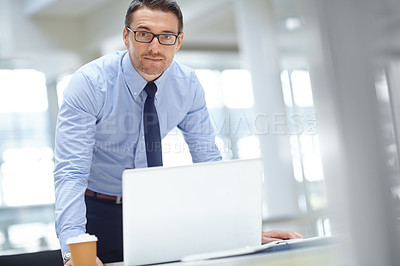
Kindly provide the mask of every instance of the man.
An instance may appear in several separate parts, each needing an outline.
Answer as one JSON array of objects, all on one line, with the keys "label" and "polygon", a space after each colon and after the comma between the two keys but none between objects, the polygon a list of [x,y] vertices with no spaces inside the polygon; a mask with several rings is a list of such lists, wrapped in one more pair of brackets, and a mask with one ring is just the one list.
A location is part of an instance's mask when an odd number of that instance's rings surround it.
[{"label": "man", "polygon": [[[221,156],[215,144],[215,137],[209,118],[202,87],[192,70],[173,61],[175,52],[179,50],[184,36],[182,12],[174,0],[133,0],[126,14],[123,38],[127,51],[113,53],[102,57],[84,66],[76,72],[64,94],[64,100],[59,113],[57,126],[55,151],[56,229],[66,265],[70,265],[68,249],[66,239],[86,232],[98,236],[98,265],[108,262],[122,261],[122,208],[120,203],[121,189],[121,177],[123,169],[157,166],[162,165],[161,140],[170,130],[177,126],[182,132],[191,152],[193,162],[200,162],[221,160]],[[263,241],[302,237],[294,232],[278,231],[263,232]]]}]

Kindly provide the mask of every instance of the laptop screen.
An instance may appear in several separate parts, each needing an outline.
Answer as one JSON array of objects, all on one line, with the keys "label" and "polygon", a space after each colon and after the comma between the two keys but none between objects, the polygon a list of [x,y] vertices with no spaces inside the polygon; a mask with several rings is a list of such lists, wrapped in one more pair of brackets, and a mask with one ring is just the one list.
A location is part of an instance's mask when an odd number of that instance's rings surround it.
[{"label": "laptop screen", "polygon": [[136,265],[176,261],[185,256],[196,254],[257,245],[261,245],[262,219],[262,188],[263,172],[261,159],[252,159],[248,160],[238,160],[203,163],[177,167],[160,167],[125,170],[123,174],[123,225],[124,259],[125,265]]}]

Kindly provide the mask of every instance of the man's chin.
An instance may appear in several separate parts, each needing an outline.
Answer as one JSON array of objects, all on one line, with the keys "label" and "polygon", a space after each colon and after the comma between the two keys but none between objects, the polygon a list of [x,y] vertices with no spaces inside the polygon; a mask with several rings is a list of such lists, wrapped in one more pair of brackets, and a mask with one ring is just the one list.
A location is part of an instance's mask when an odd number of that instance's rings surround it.
[{"label": "man's chin", "polygon": [[146,68],[142,69],[142,72],[148,75],[154,75],[154,76],[162,74],[164,71],[164,69],[158,68],[157,69],[151,68]]},{"label": "man's chin", "polygon": [[134,65],[137,70],[147,75],[152,76],[158,76],[162,74],[165,70],[167,67],[164,66],[166,65],[147,65],[141,64],[143,65]]},{"label": "man's chin", "polygon": [[143,73],[147,74],[145,75],[154,76],[158,76],[162,74],[163,72],[164,71],[151,72],[143,71]]}]

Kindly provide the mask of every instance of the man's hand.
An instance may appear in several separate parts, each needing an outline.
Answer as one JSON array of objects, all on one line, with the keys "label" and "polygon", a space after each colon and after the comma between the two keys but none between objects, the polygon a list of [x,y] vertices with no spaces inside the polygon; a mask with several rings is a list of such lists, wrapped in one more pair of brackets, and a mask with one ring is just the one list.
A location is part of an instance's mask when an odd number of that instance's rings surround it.
[{"label": "man's hand", "polygon": [[284,240],[291,239],[304,238],[302,235],[296,232],[292,231],[274,230],[270,230],[272,231],[262,232],[262,243],[266,242]]},{"label": "man's hand", "polygon": [[[96,258],[96,266],[104,266],[100,259],[97,257]],[[67,261],[64,265],[65,266],[73,266],[72,261],[73,260],[71,260]]]}]

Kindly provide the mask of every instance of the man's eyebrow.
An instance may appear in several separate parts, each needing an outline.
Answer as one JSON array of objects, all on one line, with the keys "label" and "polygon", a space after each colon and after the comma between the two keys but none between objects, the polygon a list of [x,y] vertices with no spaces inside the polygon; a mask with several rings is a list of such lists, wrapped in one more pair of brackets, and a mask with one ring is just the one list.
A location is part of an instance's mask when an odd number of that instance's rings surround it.
[{"label": "man's eyebrow", "polygon": [[[135,29],[138,30],[143,30],[151,32],[150,28],[149,28],[146,26],[139,26]],[[178,34],[173,31],[165,30],[160,33],[162,34]]]},{"label": "man's eyebrow", "polygon": [[139,26],[135,29],[138,29],[143,30],[150,31],[150,28],[149,28],[145,26]]}]

